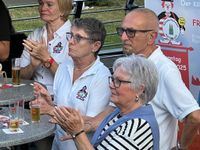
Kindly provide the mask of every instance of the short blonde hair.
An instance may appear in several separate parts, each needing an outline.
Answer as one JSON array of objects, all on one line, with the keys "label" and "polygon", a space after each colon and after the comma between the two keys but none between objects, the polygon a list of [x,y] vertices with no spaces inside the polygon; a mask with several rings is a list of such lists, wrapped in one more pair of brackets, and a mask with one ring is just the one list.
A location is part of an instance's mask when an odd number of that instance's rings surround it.
[{"label": "short blonde hair", "polygon": [[61,16],[64,21],[68,20],[68,16],[70,15],[72,8],[72,0],[58,0],[58,4],[60,12],[63,13],[63,16]]}]

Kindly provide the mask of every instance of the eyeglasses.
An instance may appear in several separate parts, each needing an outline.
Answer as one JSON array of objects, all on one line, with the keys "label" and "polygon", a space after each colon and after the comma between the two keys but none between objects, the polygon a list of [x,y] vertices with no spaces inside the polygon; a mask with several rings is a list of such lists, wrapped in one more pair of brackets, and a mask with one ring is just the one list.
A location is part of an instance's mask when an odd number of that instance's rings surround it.
[{"label": "eyeglasses", "polygon": [[80,36],[82,35],[76,34],[75,35],[71,32],[67,32],[66,35],[66,39],[69,41],[72,37],[76,44],[77,43],[78,43],[82,40],[93,40],[91,38]]},{"label": "eyeglasses", "polygon": [[154,31],[152,29],[146,30],[138,30],[131,28],[127,28],[125,29],[121,27],[117,27],[116,30],[118,35],[121,36],[123,36],[121,35],[125,32],[129,39],[130,38],[134,38],[135,37],[135,33],[138,32],[145,32]]},{"label": "eyeglasses", "polygon": [[131,83],[131,81],[120,80],[117,78],[112,77],[114,76],[110,76],[108,77],[109,83],[110,85],[112,83],[113,84],[115,88],[119,88],[122,82],[123,83]]}]

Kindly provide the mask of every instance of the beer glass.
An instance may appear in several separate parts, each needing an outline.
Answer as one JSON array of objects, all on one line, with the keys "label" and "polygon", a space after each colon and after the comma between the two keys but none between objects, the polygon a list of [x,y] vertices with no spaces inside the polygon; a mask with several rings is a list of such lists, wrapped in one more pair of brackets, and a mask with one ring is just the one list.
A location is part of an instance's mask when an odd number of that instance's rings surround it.
[{"label": "beer glass", "polygon": [[31,117],[32,123],[39,122],[40,122],[40,105],[38,104],[33,104],[33,102],[31,102]]},{"label": "beer glass", "polygon": [[23,125],[24,119],[24,102],[25,100],[23,95],[22,97],[24,98],[20,100],[18,100],[18,115],[19,123]]},{"label": "beer glass", "polygon": [[13,58],[12,61],[12,81],[13,85],[19,85],[20,83],[20,58]]},{"label": "beer glass", "polygon": [[38,99],[40,98],[40,93],[36,93],[38,94],[36,96],[35,94],[36,98],[35,100],[30,102],[31,117],[32,123],[40,122],[40,103]]},{"label": "beer glass", "polygon": [[8,123],[9,129],[10,131],[14,132],[18,131],[19,127],[19,121],[18,114],[19,102],[15,101],[17,102],[12,102],[12,100],[9,104],[9,125]]}]

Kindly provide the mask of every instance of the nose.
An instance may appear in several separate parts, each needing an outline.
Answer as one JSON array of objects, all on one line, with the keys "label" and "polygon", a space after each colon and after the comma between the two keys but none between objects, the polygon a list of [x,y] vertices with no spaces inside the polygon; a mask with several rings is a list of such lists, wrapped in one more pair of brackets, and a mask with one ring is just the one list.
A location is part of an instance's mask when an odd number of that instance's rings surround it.
[{"label": "nose", "polygon": [[44,4],[40,4],[39,7],[40,10],[43,11],[47,10],[48,8],[47,4],[43,3]]}]

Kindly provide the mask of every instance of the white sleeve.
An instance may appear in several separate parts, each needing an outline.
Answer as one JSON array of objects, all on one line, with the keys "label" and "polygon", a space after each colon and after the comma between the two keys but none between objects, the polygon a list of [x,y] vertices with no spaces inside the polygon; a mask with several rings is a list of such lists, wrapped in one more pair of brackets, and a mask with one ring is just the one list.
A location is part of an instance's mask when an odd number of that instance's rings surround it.
[{"label": "white sleeve", "polygon": [[199,109],[199,107],[197,101],[196,101],[191,93],[185,85],[181,77],[181,75],[177,68],[165,68],[165,71],[163,77],[158,81],[161,82],[159,89],[160,88],[165,90],[161,95],[160,99],[164,99],[162,101],[167,108],[170,113],[176,118],[180,120],[184,119],[187,115],[195,110]]}]

